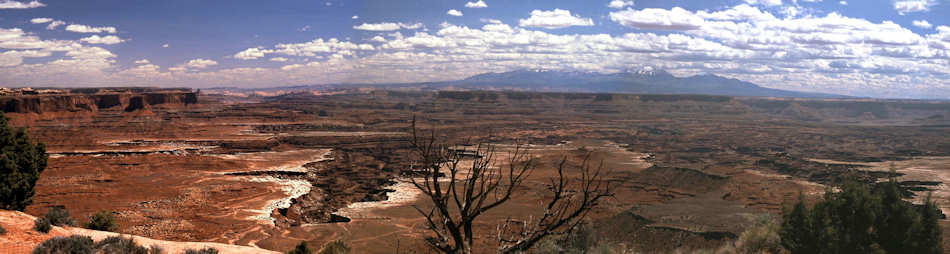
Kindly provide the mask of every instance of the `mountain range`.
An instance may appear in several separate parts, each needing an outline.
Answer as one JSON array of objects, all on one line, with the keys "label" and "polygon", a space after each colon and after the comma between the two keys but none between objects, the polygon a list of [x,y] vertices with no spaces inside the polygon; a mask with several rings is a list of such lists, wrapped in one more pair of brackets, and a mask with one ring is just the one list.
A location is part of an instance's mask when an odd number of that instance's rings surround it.
[{"label": "mountain range", "polygon": [[247,88],[219,87],[205,90],[214,93],[255,94],[265,96],[272,96],[290,93],[320,91],[337,88],[349,88],[370,87],[382,89],[447,90],[506,90],[552,92],[622,93],[641,94],[688,94],[734,96],[769,97],[826,98],[853,98],[849,96],[831,94],[791,91],[763,87],[746,81],[709,74],[696,75],[687,77],[677,77],[665,71],[647,71],[623,72],[608,74],[592,72],[522,69],[508,72],[479,74],[461,80],[413,83],[361,84],[338,84],[294,86],[267,88]]},{"label": "mountain range", "polygon": [[613,93],[660,94],[694,94],[740,96],[791,97],[818,98],[840,98],[849,96],[829,94],[792,91],[761,87],[755,84],[736,79],[707,74],[684,77],[677,77],[665,71],[645,71],[605,74],[593,72],[535,70],[526,69],[499,73],[486,73],[473,76],[461,80],[432,83],[436,86],[449,86],[467,89],[476,89],[503,90],[507,89],[539,91],[559,91]]}]

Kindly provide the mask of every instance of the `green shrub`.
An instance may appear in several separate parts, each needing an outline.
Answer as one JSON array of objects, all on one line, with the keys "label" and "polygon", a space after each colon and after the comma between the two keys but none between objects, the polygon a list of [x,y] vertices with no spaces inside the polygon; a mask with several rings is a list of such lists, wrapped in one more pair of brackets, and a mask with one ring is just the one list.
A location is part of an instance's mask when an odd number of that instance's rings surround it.
[{"label": "green shrub", "polygon": [[350,247],[345,244],[342,240],[335,240],[324,245],[319,254],[348,254],[350,251]]},{"label": "green shrub", "polygon": [[218,254],[219,252],[218,250],[210,247],[208,247],[198,250],[193,249],[189,249],[185,251],[185,254]]},{"label": "green shrub", "polygon": [[53,225],[60,226],[73,226],[76,224],[75,220],[71,218],[69,212],[65,207],[59,206],[53,206],[47,213],[44,217]]},{"label": "green shrub", "polygon": [[71,254],[89,254],[94,253],[94,242],[90,237],[86,236],[73,235],[69,237],[54,237],[42,243],[35,248],[32,253],[35,254],[62,254],[66,253]]},{"label": "green shrub", "polygon": [[301,241],[293,250],[287,252],[287,254],[312,254],[315,252],[314,251],[310,249],[305,241]]},{"label": "green shrub", "polygon": [[159,246],[155,245],[151,245],[153,246],[150,246],[148,254],[160,254],[164,253],[164,249]]},{"label": "green shrub", "polygon": [[0,235],[5,235],[7,232],[1,225],[0,228]]},{"label": "green shrub", "polygon": [[781,237],[779,234],[781,227],[779,221],[771,216],[763,216],[757,218],[754,224],[743,232],[736,241],[734,245],[735,253],[749,254],[762,253],[769,253],[776,254],[785,252],[781,245]]},{"label": "green shrub", "polygon": [[893,178],[888,182],[877,184],[873,189],[863,184],[849,182],[840,187],[840,192],[827,191],[822,199],[811,208],[805,206],[801,198],[795,206],[783,213],[783,220],[780,232],[782,246],[792,253],[910,253],[931,254],[942,253],[941,238],[941,231],[936,219],[941,214],[936,205],[928,197],[923,206],[916,206],[904,200],[899,184]]},{"label": "green shrub", "polygon": [[54,237],[42,243],[33,250],[33,254],[130,254],[162,254],[163,250],[159,246],[154,246],[147,248],[136,244],[132,238],[126,238],[118,236],[108,237],[96,243],[88,236],[73,235],[69,237]]},{"label": "green shrub", "polygon": [[40,175],[46,169],[48,156],[45,150],[45,145],[41,143],[33,144],[23,128],[14,130],[9,124],[9,119],[0,112],[0,184],[0,205],[0,209],[21,211],[31,204],[34,193],[34,187]]},{"label": "green shrub", "polygon": [[118,230],[118,225],[115,221],[115,216],[111,212],[105,211],[100,211],[91,216],[89,221],[84,227],[88,229],[114,232]]},{"label": "green shrub", "polygon": [[34,224],[34,230],[39,231],[37,232],[48,233],[52,228],[52,226],[48,219],[44,217],[40,217],[35,219]]},{"label": "green shrub", "polygon": [[135,254],[149,254],[149,249],[139,245],[135,243],[134,239],[130,238],[126,238],[118,236],[112,236],[104,239],[100,241],[95,244],[95,249],[100,253],[112,253]]}]

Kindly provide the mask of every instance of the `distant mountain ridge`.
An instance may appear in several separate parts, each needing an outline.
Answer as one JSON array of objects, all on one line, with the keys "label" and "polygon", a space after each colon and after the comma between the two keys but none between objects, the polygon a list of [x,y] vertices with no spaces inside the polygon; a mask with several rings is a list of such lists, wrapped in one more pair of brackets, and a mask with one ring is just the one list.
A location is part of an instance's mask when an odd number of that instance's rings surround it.
[{"label": "distant mountain ridge", "polygon": [[660,70],[656,71],[623,72],[610,74],[592,72],[539,70],[524,69],[499,73],[485,73],[472,76],[458,81],[438,82],[443,85],[449,85],[469,89],[511,89],[545,91],[563,91],[619,93],[658,94],[694,94],[742,96],[789,97],[820,98],[840,98],[849,96],[829,94],[792,91],[761,87],[752,83],[710,74],[697,75],[688,77],[677,77],[665,71]]},{"label": "distant mountain ridge", "polygon": [[704,74],[687,77],[677,77],[663,70],[649,71],[631,71],[608,74],[591,72],[527,69],[506,72],[477,74],[461,80],[411,83],[341,84],[305,85],[264,88],[246,88],[224,87],[205,89],[206,93],[242,94],[246,96],[275,96],[296,93],[310,93],[314,91],[331,91],[335,89],[370,88],[386,89],[439,90],[451,89],[476,90],[509,90],[551,92],[625,93],[634,94],[683,94],[762,97],[817,98],[856,98],[851,96],[821,93],[800,92],[761,87],[753,83],[731,78],[727,78],[711,74]]}]

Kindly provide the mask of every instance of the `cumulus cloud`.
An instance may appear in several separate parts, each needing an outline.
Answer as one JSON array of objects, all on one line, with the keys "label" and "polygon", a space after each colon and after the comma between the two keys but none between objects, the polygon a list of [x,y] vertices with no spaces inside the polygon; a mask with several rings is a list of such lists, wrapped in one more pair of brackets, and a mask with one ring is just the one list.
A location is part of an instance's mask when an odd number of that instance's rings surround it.
[{"label": "cumulus cloud", "polygon": [[555,9],[551,11],[533,10],[530,14],[529,18],[519,20],[519,26],[526,27],[534,27],[550,29],[555,29],[573,26],[593,26],[593,21],[589,18],[583,18],[578,15],[572,15],[569,10]]},{"label": "cumulus cloud", "polygon": [[778,6],[782,5],[782,1],[780,0],[745,0],[745,3],[752,5],[774,6]]},{"label": "cumulus cloud", "polygon": [[164,44],[160,47],[164,48],[168,48],[169,46],[169,44],[165,43],[167,44]]},{"label": "cumulus cloud", "polygon": [[254,48],[249,48],[243,51],[236,53],[236,54],[232,56],[237,59],[246,60],[252,60],[260,58],[265,56],[265,54],[274,52],[272,51],[274,50],[265,50],[258,47]]},{"label": "cumulus cloud", "polygon": [[355,15],[354,14],[351,18],[351,19],[355,19],[354,20],[359,18],[359,16]]},{"label": "cumulus cloud", "polygon": [[[376,49],[372,44],[359,44],[347,41],[343,41],[333,38],[326,40],[321,38],[309,42],[278,44],[271,48],[264,48],[260,47],[250,48],[237,53],[233,57],[237,59],[246,60],[253,60],[261,58],[271,54],[278,54],[288,56],[322,57],[328,55],[350,56],[354,55],[356,51],[370,51]],[[377,36],[384,41],[383,37]],[[272,57],[271,61],[275,61]]]},{"label": "cumulus cloud", "polygon": [[101,37],[97,35],[94,35],[80,39],[81,42],[84,42],[92,44],[104,44],[108,45],[117,44],[125,41],[114,35],[109,35]]},{"label": "cumulus cloud", "polygon": [[150,64],[150,61],[146,59],[142,59],[134,61],[135,64]]},{"label": "cumulus cloud", "polygon": [[47,27],[48,30],[53,30],[60,26],[65,25],[65,22],[56,20],[57,21],[53,21],[48,24]]},{"label": "cumulus cloud", "polygon": [[612,0],[607,5],[609,8],[620,9],[630,6],[634,6],[634,1],[630,0]]},{"label": "cumulus cloud", "polygon": [[32,57],[45,57],[51,55],[51,53],[47,51],[29,50],[18,51],[16,50],[11,50],[0,53],[0,67],[9,67],[16,66],[22,64],[23,58]]},{"label": "cumulus cloud", "polygon": [[846,1],[839,1],[839,4],[845,6],[849,5],[848,4],[848,2]]},{"label": "cumulus cloud", "polygon": [[34,24],[39,24],[51,22],[54,20],[50,18],[34,18],[29,21]]},{"label": "cumulus cloud", "polygon": [[46,6],[46,5],[38,1],[22,2],[11,0],[0,0],[0,9],[22,9],[37,8]]},{"label": "cumulus cloud", "polygon": [[170,71],[179,72],[192,71],[200,69],[204,69],[218,64],[216,61],[207,59],[197,58],[198,59],[193,59],[181,64],[177,65],[174,67],[169,68]]},{"label": "cumulus cloud", "polygon": [[46,28],[49,30],[53,30],[57,27],[65,24],[65,22],[48,18],[34,18],[30,20],[31,23],[36,24],[40,24],[49,23]]},{"label": "cumulus cloud", "polygon": [[116,33],[117,29],[114,27],[94,27],[85,25],[75,24],[71,24],[65,27],[67,31],[82,33]]},{"label": "cumulus cloud", "polygon": [[463,16],[463,13],[460,11],[453,9],[451,9],[447,11],[446,14],[453,16]]},{"label": "cumulus cloud", "polygon": [[370,39],[370,41],[382,43],[387,41],[384,37],[377,35]]},{"label": "cumulus cloud", "polygon": [[465,5],[466,8],[486,8],[488,7],[486,3],[482,0],[478,0],[477,2],[467,2]]},{"label": "cumulus cloud", "polygon": [[926,20],[915,20],[911,23],[916,27],[928,29],[933,27],[933,25]]},{"label": "cumulus cloud", "polygon": [[924,12],[929,11],[931,7],[937,4],[937,0],[895,0],[893,4],[894,8],[900,15],[904,15],[908,13],[919,12]]},{"label": "cumulus cloud", "polygon": [[353,29],[359,30],[370,31],[393,31],[403,29],[417,29],[422,27],[422,23],[416,23],[412,24],[406,23],[382,22],[384,23],[364,23],[353,27]]},{"label": "cumulus cloud", "polygon": [[276,62],[285,62],[289,60],[288,58],[282,57],[272,57],[274,58],[270,58],[269,61]]},{"label": "cumulus cloud", "polygon": [[[33,84],[51,84],[48,79],[61,78],[60,83],[67,83],[71,80],[102,77],[97,75],[103,73],[105,69],[113,67],[116,55],[105,49],[93,46],[83,45],[77,41],[67,40],[44,40],[34,35],[25,33],[22,29],[16,28],[6,29],[0,27],[0,47],[4,52],[0,54],[0,69],[0,82],[4,83]],[[24,58],[50,57],[57,53],[54,59],[39,63],[26,64],[22,62]]]},{"label": "cumulus cloud", "polygon": [[659,30],[692,30],[697,29],[703,25],[704,19],[691,12],[679,7],[675,7],[669,10],[653,8],[647,8],[640,10],[636,10],[630,9],[609,13],[609,19],[624,26],[642,29]]},{"label": "cumulus cloud", "polygon": [[[706,11],[664,9],[634,13],[638,10],[617,10],[607,18],[628,27],[618,33],[556,33],[494,21],[481,23],[474,27],[445,23],[429,31],[400,32],[401,25],[387,33],[369,34],[359,42],[322,38],[250,48],[236,52],[234,58],[267,59],[293,58],[295,63],[274,67],[232,68],[209,68],[211,64],[189,61],[165,70],[149,63],[124,68],[115,63],[115,55],[107,50],[71,40],[43,40],[20,29],[0,29],[0,66],[0,82],[42,86],[68,83],[74,85],[143,85],[168,84],[201,87],[238,84],[252,86],[346,83],[384,83],[450,80],[485,72],[499,72],[525,68],[611,72],[652,68],[666,70],[678,76],[708,73],[749,81],[773,88],[837,93],[862,96],[913,96],[950,98],[950,27],[940,26],[917,34],[906,27],[890,21],[876,22],[835,13],[776,17],[778,9],[759,5],[740,5]],[[53,56],[53,60],[32,64],[24,64],[23,58],[44,55]],[[652,26],[666,30],[659,33],[640,30]]]}]

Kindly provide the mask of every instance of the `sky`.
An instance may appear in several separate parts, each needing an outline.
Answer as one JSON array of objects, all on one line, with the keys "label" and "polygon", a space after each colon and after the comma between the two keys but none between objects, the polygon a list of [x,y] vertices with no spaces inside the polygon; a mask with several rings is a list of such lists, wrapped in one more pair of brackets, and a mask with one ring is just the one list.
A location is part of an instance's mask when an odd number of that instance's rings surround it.
[{"label": "sky", "polygon": [[658,1],[636,0],[413,0],[322,1],[114,0],[78,1],[70,0],[0,0],[0,87],[156,86],[165,87],[273,87],[318,84],[361,83],[398,83],[455,80],[482,73],[534,69],[611,73],[646,70],[664,70],[678,76],[713,74],[752,82],[761,86],[789,90],[887,98],[950,99],[950,0],[678,0]]}]

